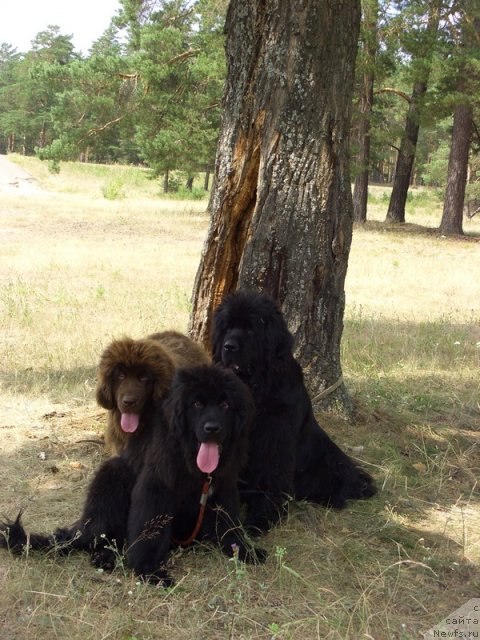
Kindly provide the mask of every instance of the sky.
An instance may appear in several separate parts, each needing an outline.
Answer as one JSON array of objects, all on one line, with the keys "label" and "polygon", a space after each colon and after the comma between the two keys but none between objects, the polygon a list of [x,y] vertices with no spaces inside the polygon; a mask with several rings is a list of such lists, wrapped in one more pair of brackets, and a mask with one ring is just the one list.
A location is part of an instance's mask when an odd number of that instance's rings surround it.
[{"label": "sky", "polygon": [[109,25],[111,18],[116,14],[120,0],[0,0],[0,42],[7,42],[16,48],[20,52],[27,52],[31,47],[31,42],[39,32],[45,30],[48,25],[58,25],[62,35],[73,35],[72,41],[76,50],[87,54],[92,42],[99,38]]}]

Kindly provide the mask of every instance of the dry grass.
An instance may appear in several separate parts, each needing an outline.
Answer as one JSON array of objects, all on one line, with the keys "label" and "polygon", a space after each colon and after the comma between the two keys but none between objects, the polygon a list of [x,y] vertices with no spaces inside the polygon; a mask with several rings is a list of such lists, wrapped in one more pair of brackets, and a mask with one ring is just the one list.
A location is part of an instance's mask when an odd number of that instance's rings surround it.
[{"label": "dry grass", "polygon": [[[196,547],[174,553],[171,570],[179,583],[170,593],[139,584],[122,564],[111,574],[96,572],[82,555],[65,558],[0,554],[0,637],[12,639],[36,638],[142,640],[165,638],[253,639],[408,640],[421,637],[421,632],[472,597],[480,591],[479,410],[480,299],[477,286],[480,263],[479,243],[442,239],[424,229],[438,225],[440,206],[423,197],[421,206],[408,214],[415,222],[405,230],[383,226],[386,205],[376,193],[369,211],[370,223],[355,230],[347,283],[347,310],[343,348],[344,372],[357,409],[355,426],[325,415],[323,422],[336,441],[363,460],[377,478],[381,493],[371,501],[354,503],[340,513],[306,504],[292,505],[288,519],[262,540],[270,555],[265,567],[244,567],[226,559],[217,551]],[[58,176],[49,176],[34,159],[25,160],[49,191],[19,197],[0,193],[2,218],[0,254],[0,310],[2,394],[0,457],[0,515],[12,516],[22,507],[27,527],[45,532],[74,520],[80,510],[87,482],[104,455],[95,441],[102,430],[103,416],[93,403],[95,364],[101,349],[112,337],[127,333],[136,337],[165,328],[185,329],[189,312],[189,298],[206,228],[205,204],[159,200],[154,184],[134,175],[124,178],[125,198],[107,201],[100,190],[110,175],[69,164]],[[470,232],[479,234],[480,221],[472,220]]]}]

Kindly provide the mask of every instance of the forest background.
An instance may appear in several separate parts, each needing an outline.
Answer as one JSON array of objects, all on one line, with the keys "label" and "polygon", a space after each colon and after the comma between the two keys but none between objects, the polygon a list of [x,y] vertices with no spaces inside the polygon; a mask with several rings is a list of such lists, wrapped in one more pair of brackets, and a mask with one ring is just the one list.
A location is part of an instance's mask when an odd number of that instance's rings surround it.
[{"label": "forest background", "polygon": [[[48,162],[51,172],[59,172],[61,160],[142,165],[150,168],[152,177],[162,179],[162,190],[192,190],[194,178],[201,172],[206,178],[193,194],[199,197],[209,187],[222,111],[222,95],[225,76],[224,35],[226,0],[171,1],[161,0],[122,0],[120,10],[86,56],[74,50],[72,35],[61,33],[58,26],[50,25],[36,35],[29,51],[20,52],[7,43],[0,44],[0,153],[34,154]],[[409,185],[434,187],[442,198],[447,184],[449,157],[457,148],[454,143],[467,135],[465,214],[474,216],[480,201],[478,147],[480,139],[476,121],[480,104],[479,80],[480,59],[480,17],[471,0],[429,0],[397,1],[363,0],[351,137],[352,178],[355,182],[355,217],[359,222],[366,219],[366,183],[394,183],[387,219],[394,222],[405,222],[404,207]],[[444,225],[443,231],[464,232],[458,218],[464,205],[456,204],[457,225]],[[467,112],[467,120],[454,120],[459,109]],[[394,179],[407,181],[396,190]]]}]

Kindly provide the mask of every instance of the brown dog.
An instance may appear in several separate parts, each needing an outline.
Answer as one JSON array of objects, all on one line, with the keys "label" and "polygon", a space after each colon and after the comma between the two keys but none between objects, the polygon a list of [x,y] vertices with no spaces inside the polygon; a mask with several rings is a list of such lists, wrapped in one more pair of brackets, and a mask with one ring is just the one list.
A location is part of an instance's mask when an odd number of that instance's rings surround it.
[{"label": "brown dog", "polygon": [[105,437],[106,447],[110,453],[119,454],[123,451],[129,438],[140,431],[143,423],[150,414],[163,400],[169,391],[176,369],[210,363],[210,358],[204,349],[185,335],[175,331],[167,331],[151,335],[147,338],[136,340],[126,337],[113,341],[105,350],[100,359],[98,370],[96,396],[98,404],[109,410]]}]

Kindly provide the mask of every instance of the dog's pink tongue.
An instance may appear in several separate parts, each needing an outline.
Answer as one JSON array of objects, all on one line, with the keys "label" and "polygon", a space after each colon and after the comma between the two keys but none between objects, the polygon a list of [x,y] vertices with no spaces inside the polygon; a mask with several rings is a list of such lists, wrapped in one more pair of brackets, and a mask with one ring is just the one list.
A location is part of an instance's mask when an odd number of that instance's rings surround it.
[{"label": "dog's pink tongue", "polygon": [[217,468],[219,461],[219,445],[210,441],[209,443],[201,443],[198,453],[197,458],[197,465],[200,470],[205,473],[211,473]]},{"label": "dog's pink tongue", "polygon": [[131,433],[135,432],[138,427],[139,421],[139,415],[131,413],[123,413],[121,416],[121,427],[124,432]]}]

